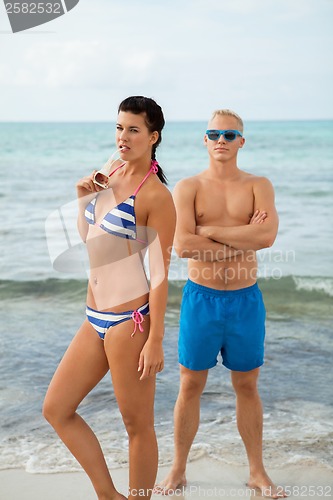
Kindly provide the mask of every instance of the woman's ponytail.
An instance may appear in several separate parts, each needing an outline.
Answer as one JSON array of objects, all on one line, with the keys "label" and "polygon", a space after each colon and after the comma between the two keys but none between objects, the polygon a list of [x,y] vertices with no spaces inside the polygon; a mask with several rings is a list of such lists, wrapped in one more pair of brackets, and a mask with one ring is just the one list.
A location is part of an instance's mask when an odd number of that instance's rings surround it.
[{"label": "woman's ponytail", "polygon": [[156,174],[162,183],[167,184],[167,178],[163,171],[163,170],[156,159],[156,147],[157,146],[153,145],[152,150],[152,160],[156,161],[158,169],[158,170],[157,174]]}]

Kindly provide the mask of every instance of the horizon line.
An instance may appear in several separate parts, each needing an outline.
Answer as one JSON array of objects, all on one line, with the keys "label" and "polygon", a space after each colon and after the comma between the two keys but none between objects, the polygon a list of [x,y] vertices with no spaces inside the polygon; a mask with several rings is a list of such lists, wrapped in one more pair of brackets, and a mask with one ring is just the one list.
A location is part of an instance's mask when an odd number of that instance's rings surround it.
[{"label": "horizon line", "polygon": [[[116,120],[97,120],[93,119],[89,120],[85,120],[0,120],[0,124],[20,124],[43,124],[47,123],[52,124],[56,123],[63,124],[76,124],[83,123],[81,124],[96,123],[116,123]],[[333,121],[333,117],[331,118],[280,118],[276,119],[272,118],[262,118],[242,119],[246,122],[304,122],[309,121],[313,122],[318,121]],[[197,123],[206,122],[208,119],[170,119],[165,123]]]}]

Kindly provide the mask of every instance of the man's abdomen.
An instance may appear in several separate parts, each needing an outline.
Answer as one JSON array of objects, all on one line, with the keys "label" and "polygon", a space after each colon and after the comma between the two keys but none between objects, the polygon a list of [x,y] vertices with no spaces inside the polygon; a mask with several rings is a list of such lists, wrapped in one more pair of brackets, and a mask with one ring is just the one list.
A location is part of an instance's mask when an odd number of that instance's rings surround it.
[{"label": "man's abdomen", "polygon": [[255,252],[249,251],[241,255],[225,261],[204,262],[191,259],[188,260],[188,276],[190,280],[198,284],[220,290],[234,290],[247,287],[253,285],[257,280],[257,261]]}]

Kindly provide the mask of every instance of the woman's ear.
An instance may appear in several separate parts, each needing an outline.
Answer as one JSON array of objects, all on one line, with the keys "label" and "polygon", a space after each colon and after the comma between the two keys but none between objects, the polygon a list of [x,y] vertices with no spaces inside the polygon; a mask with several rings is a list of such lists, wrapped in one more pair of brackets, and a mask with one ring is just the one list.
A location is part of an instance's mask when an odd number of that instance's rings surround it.
[{"label": "woman's ear", "polygon": [[152,145],[156,143],[157,142],[159,137],[159,133],[156,131],[154,131],[151,135],[151,143]]}]

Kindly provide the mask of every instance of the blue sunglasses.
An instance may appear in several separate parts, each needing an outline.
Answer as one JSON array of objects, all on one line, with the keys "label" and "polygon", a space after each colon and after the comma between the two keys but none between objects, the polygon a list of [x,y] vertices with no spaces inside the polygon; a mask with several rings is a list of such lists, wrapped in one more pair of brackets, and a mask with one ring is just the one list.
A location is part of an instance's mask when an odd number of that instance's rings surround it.
[{"label": "blue sunglasses", "polygon": [[206,130],[206,134],[209,140],[215,141],[219,139],[222,134],[224,138],[227,142],[231,142],[235,140],[237,136],[243,137],[242,136],[242,134],[237,130]]}]

